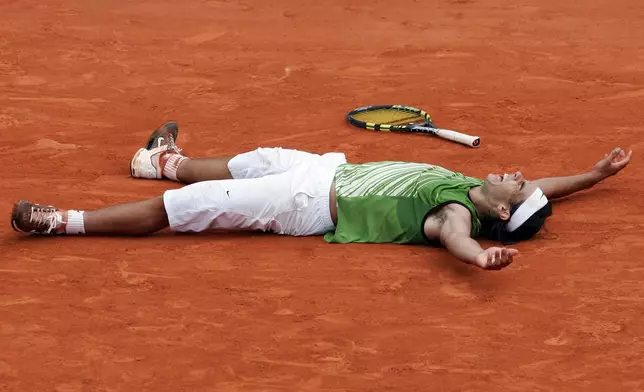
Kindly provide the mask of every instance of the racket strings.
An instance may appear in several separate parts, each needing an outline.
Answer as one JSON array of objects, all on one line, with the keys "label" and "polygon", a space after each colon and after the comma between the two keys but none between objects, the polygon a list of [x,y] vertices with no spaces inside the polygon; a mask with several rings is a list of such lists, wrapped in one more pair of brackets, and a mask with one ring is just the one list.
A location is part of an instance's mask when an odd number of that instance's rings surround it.
[{"label": "racket strings", "polygon": [[380,110],[376,110],[367,112],[358,113],[351,116],[357,120],[377,124],[404,125],[411,123],[425,123],[426,118],[416,113],[412,113],[404,111],[389,109],[384,109]]}]

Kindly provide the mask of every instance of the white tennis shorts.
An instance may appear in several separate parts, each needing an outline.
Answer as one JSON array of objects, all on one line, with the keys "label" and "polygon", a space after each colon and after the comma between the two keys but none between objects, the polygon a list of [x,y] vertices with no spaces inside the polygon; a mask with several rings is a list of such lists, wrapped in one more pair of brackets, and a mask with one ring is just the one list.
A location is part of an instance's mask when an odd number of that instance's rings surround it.
[{"label": "white tennis shorts", "polygon": [[253,151],[237,155],[229,161],[228,167],[233,179],[198,182],[179,189],[166,191],[163,196],[171,230],[179,232],[199,232],[210,229],[254,230],[294,236],[320,235],[335,229],[329,210],[329,193],[336,167],[347,161],[343,153],[329,153],[321,155],[296,150],[277,148],[259,148]]}]

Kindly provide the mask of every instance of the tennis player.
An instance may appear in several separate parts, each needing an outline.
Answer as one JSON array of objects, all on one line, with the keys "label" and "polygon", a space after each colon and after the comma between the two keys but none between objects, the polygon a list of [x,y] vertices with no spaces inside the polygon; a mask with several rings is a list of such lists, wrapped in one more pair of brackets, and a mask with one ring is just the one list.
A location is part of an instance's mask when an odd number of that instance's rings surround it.
[{"label": "tennis player", "polygon": [[277,148],[261,148],[229,157],[198,159],[186,157],[175,143],[179,131],[177,123],[168,122],[153,132],[146,146],[135,153],[130,163],[131,175],[136,178],[177,181],[188,186],[167,191],[153,199],[117,205],[92,211],[66,210],[19,200],[13,206],[11,224],[16,231],[41,235],[147,235],[168,227],[175,232],[201,232],[208,229],[253,230],[293,236],[323,235],[328,243],[349,243],[356,242],[436,245],[444,247],[459,260],[486,269],[501,269],[511,264],[518,251],[512,248],[492,246],[484,250],[474,238],[483,237],[507,245],[532,238],[552,213],[550,201],[587,189],[622,170],[630,162],[632,153],[615,148],[585,173],[570,176],[545,178],[528,182],[520,172],[505,174],[490,174],[484,179],[473,178],[432,164],[388,161],[357,164],[347,163],[344,154],[333,152],[320,155],[296,150]]}]

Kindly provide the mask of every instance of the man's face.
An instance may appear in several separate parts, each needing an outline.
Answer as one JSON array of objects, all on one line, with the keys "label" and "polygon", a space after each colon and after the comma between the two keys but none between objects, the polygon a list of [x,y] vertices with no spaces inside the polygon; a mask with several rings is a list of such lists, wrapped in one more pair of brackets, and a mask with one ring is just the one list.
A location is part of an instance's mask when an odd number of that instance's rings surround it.
[{"label": "man's face", "polygon": [[506,220],[509,219],[509,210],[512,205],[519,203],[527,199],[536,189],[537,185],[526,180],[520,171],[511,174],[505,173],[504,174],[494,173],[489,174],[484,181],[483,187],[483,191],[488,201],[495,209],[499,218]]}]

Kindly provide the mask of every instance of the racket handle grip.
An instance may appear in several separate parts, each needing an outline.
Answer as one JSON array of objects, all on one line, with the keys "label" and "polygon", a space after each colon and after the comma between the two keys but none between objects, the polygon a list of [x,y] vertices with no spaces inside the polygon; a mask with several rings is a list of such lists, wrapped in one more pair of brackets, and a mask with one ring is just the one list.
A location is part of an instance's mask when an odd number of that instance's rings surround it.
[{"label": "racket handle grip", "polygon": [[442,129],[437,129],[436,135],[442,138],[449,140],[466,145],[470,147],[478,148],[480,145],[480,138],[476,136],[472,136],[458,132],[450,130]]}]

